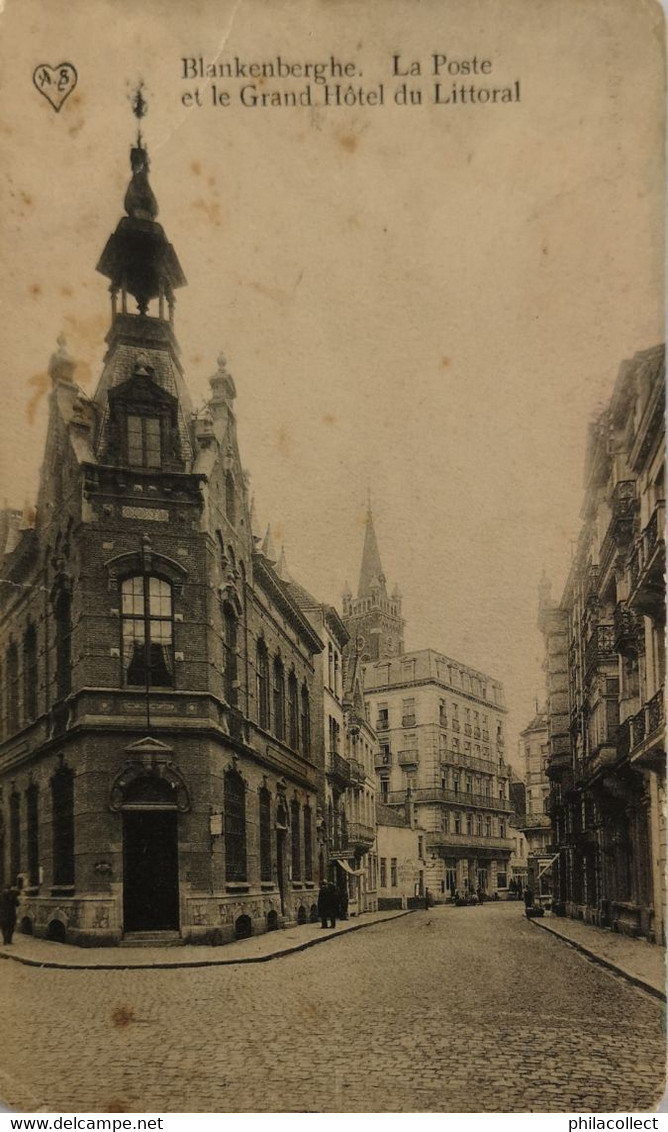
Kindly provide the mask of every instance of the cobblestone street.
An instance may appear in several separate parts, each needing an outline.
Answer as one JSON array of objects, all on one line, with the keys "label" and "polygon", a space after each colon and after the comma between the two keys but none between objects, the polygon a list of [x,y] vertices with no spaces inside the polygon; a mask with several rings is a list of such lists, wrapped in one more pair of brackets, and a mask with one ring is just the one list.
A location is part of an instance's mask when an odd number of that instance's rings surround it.
[{"label": "cobblestone street", "polygon": [[653,1110],[662,1095],[664,1076],[663,1006],[660,1002],[588,961],[558,939],[526,922],[519,903],[462,908],[438,908],[367,928],[308,950],[263,964],[176,970],[96,971],[42,970],[7,961],[0,963],[0,991],[11,1020],[5,1031],[0,1087],[14,1108],[71,1111],[473,1111],[604,1112]]}]

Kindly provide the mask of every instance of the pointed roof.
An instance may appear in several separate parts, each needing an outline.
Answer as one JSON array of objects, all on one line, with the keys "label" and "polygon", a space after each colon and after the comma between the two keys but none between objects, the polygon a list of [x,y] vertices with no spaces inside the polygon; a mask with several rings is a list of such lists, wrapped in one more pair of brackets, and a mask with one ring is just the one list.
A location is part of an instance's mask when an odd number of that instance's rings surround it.
[{"label": "pointed roof", "polygon": [[262,545],[262,553],[271,563],[276,563],[277,559],[276,551],[275,551],[271,529],[271,525],[269,524],[266,531]]},{"label": "pointed roof", "polygon": [[369,507],[366,520],[365,535],[358,589],[358,598],[370,595],[372,584],[378,584],[379,579],[384,578],[380,555],[373,522],[373,516]]}]

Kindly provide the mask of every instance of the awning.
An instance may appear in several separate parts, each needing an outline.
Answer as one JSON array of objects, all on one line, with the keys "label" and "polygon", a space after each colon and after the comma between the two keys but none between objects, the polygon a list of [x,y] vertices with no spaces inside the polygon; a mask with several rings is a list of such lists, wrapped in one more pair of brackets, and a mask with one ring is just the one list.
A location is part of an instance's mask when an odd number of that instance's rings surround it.
[{"label": "awning", "polygon": [[351,868],[347,861],[337,858],[335,860],[338,865],[344,869],[348,874],[355,876],[359,876],[366,875],[366,869],[355,869]]}]

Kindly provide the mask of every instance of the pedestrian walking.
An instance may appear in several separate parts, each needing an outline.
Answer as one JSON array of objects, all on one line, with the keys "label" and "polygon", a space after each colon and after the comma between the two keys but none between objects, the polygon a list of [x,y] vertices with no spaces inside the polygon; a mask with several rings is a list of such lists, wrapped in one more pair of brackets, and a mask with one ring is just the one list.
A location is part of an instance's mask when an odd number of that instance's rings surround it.
[{"label": "pedestrian walking", "polygon": [[344,884],[338,892],[337,895],[338,909],[338,913],[341,920],[348,920],[348,905],[349,901],[347,889],[344,882]]},{"label": "pedestrian walking", "polygon": [[326,929],[328,926],[334,928],[336,925],[336,916],[338,909],[338,900],[335,886],[331,882],[321,881],[318,899],[318,911],[321,921],[321,928]]},{"label": "pedestrian walking", "polygon": [[11,944],[16,924],[17,914],[17,907],[19,903],[19,893],[17,889],[11,886],[7,886],[2,893],[0,897],[0,929],[2,932],[3,942],[6,946]]}]

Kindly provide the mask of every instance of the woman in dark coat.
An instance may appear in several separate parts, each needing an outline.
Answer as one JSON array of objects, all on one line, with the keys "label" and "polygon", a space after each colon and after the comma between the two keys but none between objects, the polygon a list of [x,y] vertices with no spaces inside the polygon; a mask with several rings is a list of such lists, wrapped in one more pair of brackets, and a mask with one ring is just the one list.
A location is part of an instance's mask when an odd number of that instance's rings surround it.
[{"label": "woman in dark coat", "polygon": [[8,886],[2,893],[0,897],[0,927],[5,945],[11,944],[13,935],[15,929],[17,916],[17,907],[19,903],[19,895],[18,890],[12,887]]}]

